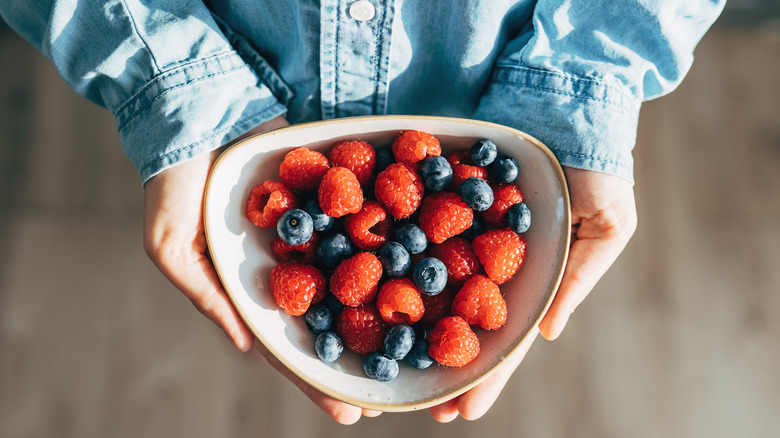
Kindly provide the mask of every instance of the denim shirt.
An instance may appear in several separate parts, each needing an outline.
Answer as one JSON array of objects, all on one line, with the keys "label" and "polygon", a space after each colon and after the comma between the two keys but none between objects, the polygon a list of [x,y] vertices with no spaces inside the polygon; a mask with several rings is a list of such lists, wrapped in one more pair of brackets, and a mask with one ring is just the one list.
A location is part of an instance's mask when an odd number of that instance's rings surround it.
[{"label": "denim shirt", "polygon": [[143,182],[168,167],[221,146],[263,122],[284,114],[290,123],[371,114],[417,114],[467,117],[499,123],[525,131],[549,146],[563,165],[609,173],[633,180],[633,150],[641,102],[669,93],[680,83],[692,64],[694,47],[721,12],[724,0],[440,0],[223,0],[219,2],[118,0],[98,1],[51,1],[1,3],[0,12],[13,28],[51,59],[69,87],[114,113],[123,148],[141,174]]}]

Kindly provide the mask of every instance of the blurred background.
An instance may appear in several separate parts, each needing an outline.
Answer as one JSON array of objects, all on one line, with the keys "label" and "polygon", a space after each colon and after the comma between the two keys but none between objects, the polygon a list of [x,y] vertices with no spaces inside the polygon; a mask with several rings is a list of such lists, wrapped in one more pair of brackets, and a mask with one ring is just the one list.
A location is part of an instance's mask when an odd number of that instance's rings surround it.
[{"label": "blurred background", "polygon": [[438,424],[425,412],[387,414],[347,427],[336,424],[258,357],[240,354],[152,265],[142,249],[142,193],[139,177],[121,150],[112,116],[69,91],[47,60],[4,26],[0,25],[0,402],[0,438],[99,437],[375,437],[421,436],[454,438],[479,436],[578,437],[777,437],[780,400],[780,88],[780,4],[772,0],[733,0],[721,19],[699,45],[693,69],[677,92],[643,106],[635,158],[639,229],[622,256],[572,318],[557,342],[538,340],[490,412],[478,421]]}]

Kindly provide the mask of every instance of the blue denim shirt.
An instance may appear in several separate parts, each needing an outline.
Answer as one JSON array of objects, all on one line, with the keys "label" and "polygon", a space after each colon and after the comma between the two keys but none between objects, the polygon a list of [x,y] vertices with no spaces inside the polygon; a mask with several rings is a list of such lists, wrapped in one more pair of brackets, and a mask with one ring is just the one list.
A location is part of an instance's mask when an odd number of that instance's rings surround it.
[{"label": "blue denim shirt", "polygon": [[124,149],[141,174],[144,182],[165,168],[221,146],[264,121],[284,114],[290,123],[369,114],[419,114],[470,117],[504,124],[532,134],[550,147],[563,165],[610,173],[632,180],[632,156],[641,102],[671,92],[682,80],[692,63],[694,47],[722,10],[724,0],[536,0],[450,0],[446,1],[378,0],[222,0],[212,4],[183,0],[154,1],[132,0],[83,1],[2,2],[0,9],[7,23],[51,59],[66,82],[80,94],[113,112]]}]

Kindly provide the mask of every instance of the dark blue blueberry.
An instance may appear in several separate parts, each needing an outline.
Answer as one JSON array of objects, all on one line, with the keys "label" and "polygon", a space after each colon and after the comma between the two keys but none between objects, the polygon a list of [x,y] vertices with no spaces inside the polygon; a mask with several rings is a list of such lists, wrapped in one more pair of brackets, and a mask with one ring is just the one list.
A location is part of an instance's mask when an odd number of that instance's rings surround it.
[{"label": "dark blue blueberry", "polygon": [[435,191],[439,191],[445,189],[451,183],[453,171],[447,159],[441,156],[433,156],[423,159],[419,167],[419,172],[425,187],[430,190]]},{"label": "dark blue blueberry", "polygon": [[470,149],[470,155],[473,163],[478,166],[485,167],[491,164],[497,158],[497,147],[493,141],[485,139],[483,139],[476,142]]},{"label": "dark blue blueberry", "polygon": [[406,359],[411,366],[418,369],[425,369],[431,366],[435,362],[428,353],[429,347],[427,340],[423,339],[418,339],[414,344]]},{"label": "dark blue blueberry", "polygon": [[518,233],[524,233],[530,228],[531,220],[531,212],[527,204],[521,202],[511,206],[507,211],[506,217],[509,228]]},{"label": "dark blue blueberry", "polygon": [[318,260],[326,270],[335,269],[338,265],[342,261],[354,255],[355,250],[353,245],[345,235],[340,233],[336,233],[323,239],[317,249]]},{"label": "dark blue blueberry", "polygon": [[395,158],[391,148],[389,147],[384,147],[376,150],[376,154],[375,171],[374,173],[378,173],[384,170],[391,164],[395,162]]},{"label": "dark blue blueberry", "polygon": [[382,246],[377,253],[377,256],[381,262],[385,273],[389,276],[394,277],[402,277],[406,275],[411,265],[411,259],[409,254],[405,247],[399,243],[391,240]]},{"label": "dark blue blueberry", "polygon": [[494,198],[493,191],[486,181],[476,177],[469,177],[462,182],[459,188],[460,195],[464,202],[472,209],[476,211],[485,211],[492,205]]},{"label": "dark blue blueberry", "polygon": [[303,209],[310,215],[313,221],[314,230],[322,232],[329,230],[333,225],[335,219],[324,214],[319,204],[319,201],[315,198],[311,198],[305,202]]},{"label": "dark blue blueberry", "polygon": [[367,355],[364,360],[363,364],[363,368],[366,375],[381,382],[388,382],[393,380],[397,377],[399,370],[399,366],[396,360],[390,358],[379,352],[375,352]]},{"label": "dark blue blueberry", "polygon": [[304,319],[309,329],[313,332],[318,334],[330,330],[333,320],[332,314],[329,308],[324,304],[316,304],[309,307],[309,308],[304,315]]},{"label": "dark blue blueberry", "polygon": [[340,313],[344,306],[344,304],[339,301],[332,293],[327,292],[325,297],[321,303],[327,306],[330,311],[332,316],[334,317]]},{"label": "dark blue blueberry", "polygon": [[459,235],[461,237],[471,242],[479,235],[484,233],[487,229],[487,224],[483,217],[479,214],[474,214],[471,226]]},{"label": "dark blue blueberry", "polygon": [[412,255],[422,253],[427,247],[427,239],[422,229],[418,226],[412,223],[405,223],[396,229],[395,234],[395,240],[403,245]]},{"label": "dark blue blueberry", "polygon": [[335,332],[327,331],[318,335],[315,341],[315,349],[316,353],[321,360],[325,362],[333,362],[341,356],[344,347],[341,339]]},{"label": "dark blue blueberry", "polygon": [[392,359],[399,360],[403,359],[409,352],[414,344],[416,337],[414,329],[409,324],[398,324],[390,327],[386,332],[384,339],[384,352],[386,356]]},{"label": "dark blue blueberry", "polygon": [[511,183],[515,181],[519,175],[520,170],[517,162],[514,158],[507,155],[502,155],[495,160],[487,169],[489,178],[498,183]]},{"label": "dark blue blueberry", "polygon": [[443,290],[447,283],[448,276],[446,267],[439,259],[432,257],[426,257],[415,264],[413,268],[411,278],[420,291],[430,296],[436,295]]},{"label": "dark blue blueberry", "polygon": [[428,336],[432,328],[422,323],[418,323],[413,326],[415,333],[416,339],[427,339]]},{"label": "dark blue blueberry", "polygon": [[311,238],[314,230],[311,216],[303,210],[299,209],[291,209],[284,212],[277,222],[277,231],[279,236],[283,241],[292,246],[303,244]]}]

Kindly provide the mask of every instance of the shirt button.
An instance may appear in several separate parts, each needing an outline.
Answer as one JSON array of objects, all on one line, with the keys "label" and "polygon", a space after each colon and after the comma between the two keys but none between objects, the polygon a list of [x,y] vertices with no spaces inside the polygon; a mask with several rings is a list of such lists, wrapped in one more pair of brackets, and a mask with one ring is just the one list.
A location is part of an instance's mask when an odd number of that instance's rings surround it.
[{"label": "shirt button", "polygon": [[359,0],[351,4],[348,11],[350,16],[355,20],[363,22],[371,20],[375,15],[375,7],[370,1],[366,0]]}]

